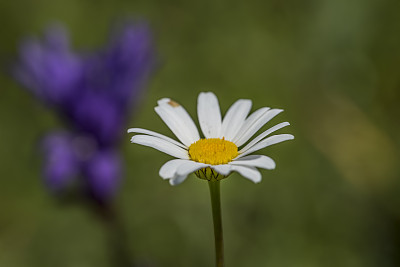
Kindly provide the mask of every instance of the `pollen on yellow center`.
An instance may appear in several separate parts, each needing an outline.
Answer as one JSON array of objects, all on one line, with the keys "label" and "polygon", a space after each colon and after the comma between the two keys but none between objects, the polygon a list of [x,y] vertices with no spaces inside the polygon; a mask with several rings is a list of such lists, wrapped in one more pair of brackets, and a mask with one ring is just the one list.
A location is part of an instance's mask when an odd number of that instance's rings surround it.
[{"label": "pollen on yellow center", "polygon": [[212,138],[208,139],[201,139],[190,145],[189,150],[189,155],[191,160],[207,164],[217,165],[221,164],[225,164],[233,160],[238,154],[238,147],[232,142],[227,140],[216,138]]}]

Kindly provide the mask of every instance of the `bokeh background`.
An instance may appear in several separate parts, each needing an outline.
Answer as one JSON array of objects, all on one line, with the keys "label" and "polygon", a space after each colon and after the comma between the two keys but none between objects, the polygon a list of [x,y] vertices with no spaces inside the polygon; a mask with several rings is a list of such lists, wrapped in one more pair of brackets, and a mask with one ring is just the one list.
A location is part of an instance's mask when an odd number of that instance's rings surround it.
[{"label": "bokeh background", "polygon": [[[184,105],[192,116],[196,118],[196,101],[199,91],[213,91],[218,95],[223,112],[238,98],[253,99],[253,109],[265,106],[284,108],[285,112],[276,117],[268,125],[288,120],[292,125],[280,131],[295,134],[296,140],[266,148],[262,152],[277,160],[277,168],[273,171],[262,170],[263,181],[256,185],[234,173],[221,183],[226,259],[226,266],[316,267],[325,266],[358,267],[400,265],[399,115],[400,111],[400,2],[392,0],[220,1],[100,1],[88,0],[52,1],[48,0],[20,1],[0,1],[0,21],[2,28],[0,47],[2,70],[0,77],[0,266],[11,267],[23,266],[62,267],[110,266],[108,240],[104,225],[84,207],[77,205],[61,205],[45,189],[41,175],[41,158],[37,151],[37,141],[47,131],[63,125],[53,112],[39,103],[9,76],[8,68],[16,57],[17,46],[24,37],[31,35],[39,36],[50,23],[61,22],[69,29],[74,47],[81,49],[97,48],[103,43],[112,24],[122,18],[130,17],[146,19],[153,30],[157,55],[157,65],[139,104],[133,109],[129,127],[141,127],[173,136],[153,110],[158,99],[169,96]],[[158,170],[170,157],[152,149],[130,144],[128,133],[121,146],[127,167],[123,183],[114,203],[122,217],[130,254],[138,261],[150,266],[213,266],[214,258],[211,210],[207,183],[192,176],[180,186],[172,187],[158,176]]]}]

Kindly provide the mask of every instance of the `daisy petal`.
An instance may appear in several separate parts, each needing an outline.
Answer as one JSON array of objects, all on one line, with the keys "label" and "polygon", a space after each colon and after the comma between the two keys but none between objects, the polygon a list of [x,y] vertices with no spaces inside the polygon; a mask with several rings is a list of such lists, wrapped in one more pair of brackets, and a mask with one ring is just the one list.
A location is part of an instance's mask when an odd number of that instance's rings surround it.
[{"label": "daisy petal", "polygon": [[187,175],[198,170],[209,166],[208,164],[201,163],[193,161],[186,161],[186,162],[178,167],[176,174],[177,176],[186,175]]},{"label": "daisy petal", "polygon": [[146,134],[157,137],[170,142],[171,143],[181,147],[185,149],[187,148],[187,147],[171,138],[161,134],[157,133],[153,131],[148,130],[140,128],[131,128],[126,132],[131,133],[139,133]]},{"label": "daisy petal", "polygon": [[258,116],[253,116],[255,117],[250,116],[245,122],[245,123],[242,128],[244,130],[241,136],[238,136],[237,140],[233,140],[237,146],[240,146],[247,142],[257,131],[273,118],[284,110],[280,109],[271,109],[264,113]]},{"label": "daisy petal", "polygon": [[221,130],[221,116],[219,104],[218,100],[214,93],[209,92],[207,93],[200,93],[198,99],[198,103],[197,108],[198,118],[201,129],[203,133],[206,138],[218,138]]},{"label": "daisy petal", "polygon": [[294,139],[294,136],[290,134],[282,134],[278,135],[275,135],[267,138],[261,141],[253,146],[243,153],[239,155],[236,159],[240,158],[256,151],[271,145],[282,142],[288,140]]},{"label": "daisy petal", "polygon": [[234,144],[238,143],[236,141],[247,131],[250,125],[251,125],[270,109],[271,108],[265,107],[263,107],[250,114],[248,118],[247,118],[239,131],[232,141],[236,143]]},{"label": "daisy petal", "polygon": [[231,165],[227,164],[224,164],[220,165],[215,165],[211,167],[217,172],[225,176],[229,174],[232,170]]},{"label": "daisy petal", "polygon": [[273,159],[264,155],[249,155],[230,162],[231,165],[236,165],[254,167],[268,169],[270,170],[275,168],[277,166],[276,165]]},{"label": "daisy petal", "polygon": [[250,111],[252,104],[251,100],[241,99],[233,104],[229,109],[226,114],[223,120],[222,125],[220,136],[225,138],[227,140],[231,141],[235,137],[242,126],[246,118]]},{"label": "daisy petal", "polygon": [[174,159],[169,161],[168,161],[161,167],[159,171],[159,175],[164,179],[168,179],[173,178],[176,174],[177,169],[183,164],[189,160],[178,159]]},{"label": "daisy petal", "polygon": [[170,185],[175,186],[181,184],[185,179],[186,181],[187,175],[185,176],[179,176],[175,178],[170,179],[169,181]]},{"label": "daisy petal", "polygon": [[259,171],[254,167],[250,166],[234,165],[230,163],[231,164],[222,165],[218,165],[212,166],[213,169],[219,173],[226,176],[227,175],[233,171],[237,172],[246,178],[256,183],[260,182],[261,180],[261,175]]},{"label": "daisy petal", "polygon": [[278,130],[291,124],[287,123],[289,122],[284,122],[276,125],[265,131],[261,134],[255,138],[250,142],[243,148],[239,151],[239,153],[243,153],[247,151],[248,149],[252,147],[264,138],[273,132]]},{"label": "daisy petal", "polygon": [[174,177],[169,180],[171,181],[169,181],[171,185],[177,185],[181,183],[186,179],[189,174],[194,172],[197,171],[197,170],[208,166],[207,164],[200,163],[192,161],[187,161],[185,162],[179,166]]},{"label": "daisy petal", "polygon": [[175,157],[182,159],[189,159],[188,152],[185,150],[167,141],[157,137],[145,135],[136,135],[131,138],[131,142],[154,148],[160,151]]},{"label": "daisy petal", "polygon": [[254,183],[258,183],[260,182],[262,178],[261,174],[257,169],[253,167],[241,166],[237,166],[233,165],[232,167],[232,171],[235,171],[242,175],[244,177],[254,182]]},{"label": "daisy petal", "polygon": [[156,112],[167,125],[171,130],[184,145],[189,146],[200,138],[197,128],[190,116],[187,112],[182,106],[175,102],[167,98],[165,98],[158,101],[159,106],[155,107]]}]

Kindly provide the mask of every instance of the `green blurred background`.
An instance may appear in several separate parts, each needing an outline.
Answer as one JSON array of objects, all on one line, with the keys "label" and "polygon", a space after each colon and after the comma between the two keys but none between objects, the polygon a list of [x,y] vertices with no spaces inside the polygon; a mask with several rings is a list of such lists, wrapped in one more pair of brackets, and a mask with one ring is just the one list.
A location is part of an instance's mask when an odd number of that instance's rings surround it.
[{"label": "green blurred background", "polygon": [[[97,48],[105,41],[110,25],[122,17],[130,16],[148,19],[154,31],[159,63],[143,99],[127,127],[142,127],[173,136],[153,110],[157,100],[169,96],[184,105],[192,116],[196,118],[196,101],[199,91],[213,91],[218,95],[223,112],[238,98],[252,98],[254,109],[266,106],[284,108],[284,112],[267,125],[289,120],[291,126],[280,131],[295,134],[295,140],[267,148],[262,151],[276,160],[277,168],[273,171],[262,171],[263,181],[256,185],[234,173],[221,183],[226,257],[226,266],[316,267],[323,266],[400,266],[399,122],[400,108],[400,2],[388,0],[224,1],[112,1],[76,0],[64,1],[37,0],[33,1],[0,1],[0,22],[2,26],[0,56],[4,68],[15,57],[17,44],[27,35],[39,35],[48,24],[55,21],[65,23],[70,31],[74,46],[83,49]],[[43,187],[41,172],[41,160],[37,153],[36,141],[43,133],[62,124],[57,117],[37,102],[3,72],[0,76],[0,177],[0,266],[11,267],[17,266],[64,267],[109,266],[107,240],[103,225],[85,208],[77,206],[59,206]],[[130,144],[127,134],[122,146],[127,166],[127,173],[116,204],[124,220],[131,255],[150,266],[214,266],[214,256],[211,210],[207,183],[192,176],[180,186],[172,187],[158,176],[158,170],[170,157],[152,149]]]}]

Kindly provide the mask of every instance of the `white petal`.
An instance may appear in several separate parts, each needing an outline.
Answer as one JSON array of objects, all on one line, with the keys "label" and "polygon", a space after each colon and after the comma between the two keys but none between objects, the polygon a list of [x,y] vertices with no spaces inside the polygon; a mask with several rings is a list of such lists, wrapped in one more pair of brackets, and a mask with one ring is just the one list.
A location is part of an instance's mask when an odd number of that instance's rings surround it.
[{"label": "white petal", "polygon": [[157,103],[159,106],[167,103],[172,100],[169,98],[161,98],[163,99],[159,99],[157,102]]},{"label": "white petal", "polygon": [[153,131],[148,130],[140,128],[131,128],[126,132],[131,133],[138,133],[147,134],[153,136],[158,137],[162,139],[170,142],[185,149],[187,148],[187,147],[180,143],[176,141],[171,138],[161,134],[157,133]]},{"label": "white petal", "polygon": [[180,176],[173,178],[169,180],[170,185],[175,186],[181,184],[185,179],[186,181],[187,175],[183,175],[185,176]]},{"label": "white petal", "polygon": [[252,147],[264,138],[273,132],[278,130],[289,125],[291,125],[287,122],[283,122],[276,125],[265,131],[261,134],[252,140],[252,141],[239,151],[239,153],[243,153],[247,151],[248,149]]},{"label": "white petal", "polygon": [[263,107],[250,114],[249,116],[245,121],[241,128],[238,132],[236,136],[234,137],[232,141],[236,143],[234,144],[237,144],[237,140],[246,132],[250,125],[254,123],[254,121],[258,120],[260,116],[261,116],[271,109],[267,107]]},{"label": "white petal", "polygon": [[209,165],[192,161],[187,161],[177,167],[176,173],[174,177],[170,179],[170,184],[173,185],[177,185],[181,183],[186,179],[189,174],[194,172],[202,168],[209,166]]},{"label": "white petal", "polygon": [[161,177],[164,179],[169,179],[174,177],[175,175],[176,177],[176,172],[179,166],[190,160],[174,159],[169,161],[168,161],[160,168],[159,173],[160,177]]},{"label": "white petal", "polygon": [[233,171],[237,172],[246,178],[249,179],[254,182],[257,183],[261,181],[261,175],[260,173],[255,167],[238,165],[232,165],[232,161],[230,164],[218,165],[211,166],[214,170],[221,174],[226,176],[227,175]]},{"label": "white petal", "polygon": [[157,137],[145,135],[136,135],[131,138],[131,142],[154,148],[160,151],[175,157],[183,159],[189,159],[189,156],[187,151],[167,141]]},{"label": "white petal", "polygon": [[241,99],[238,100],[230,107],[225,116],[222,123],[222,127],[220,137],[224,137],[227,140],[231,141],[235,137],[242,126],[247,116],[250,111],[252,104],[251,100]]},{"label": "white petal", "polygon": [[176,174],[177,176],[186,175],[187,175],[200,169],[203,168],[210,166],[209,164],[206,164],[193,161],[186,161],[186,162],[178,167]]},{"label": "white petal", "polygon": [[217,172],[225,176],[229,174],[230,173],[232,168],[231,169],[231,165],[227,164],[222,164],[220,165],[213,165],[212,168]]},{"label": "white petal", "polygon": [[235,171],[242,175],[244,177],[254,182],[254,183],[258,183],[260,182],[262,178],[261,174],[257,169],[253,167],[241,166],[232,165],[232,171]]},{"label": "white petal", "polygon": [[171,130],[184,145],[189,146],[200,138],[197,128],[190,116],[187,112],[182,106],[175,102],[169,99],[165,98],[158,101],[159,106],[155,107],[156,112],[167,125]]},{"label": "white petal", "polygon": [[242,128],[243,132],[241,136],[238,136],[237,140],[232,141],[238,146],[240,146],[247,142],[257,131],[273,118],[284,110],[280,109],[272,109],[262,114],[256,114],[259,116],[253,116],[255,117],[250,116],[246,121]]},{"label": "white petal", "polygon": [[198,97],[197,110],[199,122],[201,129],[203,133],[206,138],[218,138],[221,130],[221,115],[218,100],[214,93],[210,92],[206,93],[201,92]]},{"label": "white petal", "polygon": [[288,140],[294,139],[294,136],[290,134],[281,134],[279,135],[275,135],[267,138],[261,141],[253,146],[243,153],[239,155],[236,159],[237,159],[249,154],[266,147],[274,144],[282,142]]},{"label": "white petal", "polygon": [[[185,160],[180,163],[181,164],[176,164],[177,166],[174,176],[169,180],[170,185],[177,185],[181,183],[186,180],[187,176],[193,172],[194,172],[202,168],[208,167],[210,165],[206,164],[197,162],[189,160]],[[176,163],[172,163],[170,164],[174,164]]]},{"label": "white petal", "polygon": [[273,159],[264,155],[250,155],[238,159],[231,162],[229,163],[232,165],[248,166],[253,167],[268,169],[273,169],[277,166],[276,165]]}]

